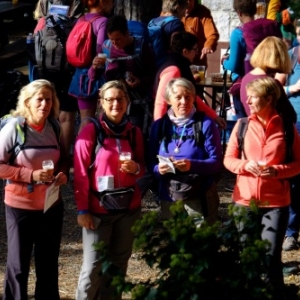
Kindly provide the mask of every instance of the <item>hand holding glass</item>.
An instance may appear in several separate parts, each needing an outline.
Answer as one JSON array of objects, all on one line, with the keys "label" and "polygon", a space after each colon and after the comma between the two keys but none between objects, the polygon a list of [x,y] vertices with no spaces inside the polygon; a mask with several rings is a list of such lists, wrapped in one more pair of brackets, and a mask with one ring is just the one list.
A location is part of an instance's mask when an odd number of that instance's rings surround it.
[{"label": "hand holding glass", "polygon": [[[125,163],[124,162],[132,160],[131,159],[131,153],[129,152],[120,152],[119,157],[120,165],[123,166],[121,165]],[[126,171],[125,167],[124,170],[121,166],[121,171]]]},{"label": "hand holding glass", "polygon": [[[53,179],[52,178],[54,171],[54,164],[52,160],[45,160],[42,162],[42,166],[43,170],[45,170],[48,174],[48,178],[51,179],[49,178]],[[53,180],[49,180],[51,181]]]}]

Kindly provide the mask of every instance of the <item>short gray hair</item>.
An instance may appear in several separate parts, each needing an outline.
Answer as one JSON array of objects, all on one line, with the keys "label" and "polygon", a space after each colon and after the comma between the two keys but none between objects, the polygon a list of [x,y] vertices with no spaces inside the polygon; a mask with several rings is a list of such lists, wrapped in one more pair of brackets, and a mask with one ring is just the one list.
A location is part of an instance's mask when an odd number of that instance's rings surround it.
[{"label": "short gray hair", "polygon": [[47,80],[41,79],[33,81],[22,88],[19,94],[16,109],[11,112],[13,116],[21,116],[27,119],[30,115],[30,111],[26,104],[29,100],[35,96],[41,89],[45,88],[50,90],[52,94],[52,105],[49,117],[58,118],[59,114],[59,101],[55,88],[53,84]]},{"label": "short gray hair", "polygon": [[184,88],[189,92],[195,97],[196,97],[196,90],[192,82],[184,78],[174,78],[169,81],[166,87],[165,93],[164,96],[165,100],[169,101],[172,94],[174,94],[174,90],[172,89],[176,86],[179,86]]}]

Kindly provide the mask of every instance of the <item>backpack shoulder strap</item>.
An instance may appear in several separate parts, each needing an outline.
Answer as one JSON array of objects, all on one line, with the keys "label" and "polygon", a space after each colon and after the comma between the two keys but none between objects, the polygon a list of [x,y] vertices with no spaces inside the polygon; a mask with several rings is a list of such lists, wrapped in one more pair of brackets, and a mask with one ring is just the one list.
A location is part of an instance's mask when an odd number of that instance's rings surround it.
[{"label": "backpack shoulder strap", "polygon": [[244,152],[244,139],[246,132],[248,128],[249,121],[247,117],[243,118],[241,118],[239,122],[237,133],[238,144],[238,148],[240,152],[240,156],[241,158],[241,153],[243,153],[245,158],[246,158],[246,156]]},{"label": "backpack shoulder strap", "polygon": [[110,58],[111,49],[112,45],[111,41],[108,39],[104,41],[102,45],[102,50],[105,55],[106,53],[107,58]]},{"label": "backpack shoulder strap", "polygon": [[294,135],[294,127],[293,122],[289,120],[283,119],[284,135],[284,136],[286,143],[286,163],[293,161],[293,153]]},{"label": "backpack shoulder strap", "polygon": [[103,146],[103,144],[105,137],[105,132],[98,118],[91,117],[87,117],[81,121],[81,123],[86,121],[87,120],[91,121],[93,123],[95,131],[96,137],[96,142],[94,146],[94,150],[91,155],[91,165],[89,166],[89,170],[93,167],[95,163],[96,157],[98,153]]},{"label": "backpack shoulder strap", "polygon": [[55,133],[58,143],[60,143],[61,133],[61,128],[59,122],[54,118],[48,118],[48,120],[50,123]]},{"label": "backpack shoulder strap", "polygon": [[194,116],[195,120],[195,121],[192,126],[193,130],[193,134],[196,141],[197,145],[202,146],[204,142],[204,137],[202,129],[203,127],[203,123],[204,113],[197,111]]},{"label": "backpack shoulder strap", "polygon": [[286,78],[286,85],[289,85],[289,82],[291,74],[295,73],[294,72],[295,67],[297,63],[300,49],[300,46],[297,46],[293,48],[291,54],[291,73],[288,74]]}]

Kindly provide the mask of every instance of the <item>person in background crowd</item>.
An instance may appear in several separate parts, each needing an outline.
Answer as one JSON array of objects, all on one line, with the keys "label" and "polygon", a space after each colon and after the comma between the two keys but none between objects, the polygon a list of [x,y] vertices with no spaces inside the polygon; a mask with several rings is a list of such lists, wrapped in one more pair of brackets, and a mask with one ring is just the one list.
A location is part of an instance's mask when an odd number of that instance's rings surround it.
[{"label": "person in background crowd", "polygon": [[[154,87],[155,104],[154,105],[154,120],[161,118],[167,111],[168,103],[165,99],[165,87],[172,78],[182,77],[192,82],[192,83],[196,89],[196,82],[191,71],[190,66],[198,51],[197,41],[197,37],[190,33],[184,31],[174,34],[172,39],[170,56],[164,64],[159,69],[156,76]],[[204,103],[198,95],[196,98],[196,103],[197,109],[203,111],[210,117],[216,121],[220,128],[226,128],[226,121],[219,117],[214,110]]]},{"label": "person in background crowd", "polygon": [[[78,109],[77,101],[67,93],[72,78],[73,68],[68,68],[67,70],[54,72],[43,72],[42,77],[39,73],[35,66],[33,60],[29,58],[29,80],[32,81],[38,79],[46,79],[55,84],[56,89],[60,103],[60,109],[59,120],[61,125],[63,141],[68,152],[71,150],[70,148],[74,138],[75,131],[74,126],[76,113]],[[45,17],[50,16],[49,9],[51,5],[48,0],[38,0],[34,14],[34,19],[38,21],[36,28],[34,30],[35,33],[40,30],[45,26]],[[68,13],[68,16],[71,24],[75,24],[80,16],[84,14],[84,8],[83,3],[79,0],[73,0],[68,2],[70,6]]]},{"label": "person in background crowd", "polygon": [[[298,134],[300,134],[300,62],[299,64],[300,56],[300,46],[297,46],[290,50],[289,51],[289,56],[291,57],[292,67],[292,72],[289,74],[276,74],[276,78],[281,81],[284,86],[285,92],[289,100],[296,112],[297,116],[296,129],[297,127]],[[299,249],[298,241],[300,226],[300,205],[299,201],[300,195],[300,186],[298,182],[298,178],[292,183],[291,196],[291,203],[289,209],[289,219],[284,241],[283,246],[283,250],[287,251]],[[298,40],[300,41],[300,23],[297,24],[296,31]]]},{"label": "person in background crowd", "polygon": [[[99,121],[105,136],[102,146],[96,155],[94,154],[96,146],[97,134],[94,124],[90,123],[85,126],[79,134],[75,145],[74,162],[74,179],[75,199],[78,211],[78,224],[82,227],[83,241],[83,261],[76,296],[76,300],[113,299],[121,299],[121,296],[114,296],[115,288],[108,286],[110,277],[106,275],[100,275],[101,270],[100,253],[93,245],[102,241],[108,246],[108,258],[121,272],[125,277],[129,259],[131,255],[134,236],[131,229],[135,221],[140,217],[141,207],[141,193],[135,181],[145,173],[144,156],[144,148],[142,134],[140,130],[129,122],[126,116],[126,112],[130,101],[125,85],[119,81],[109,81],[103,85],[99,93],[101,106],[104,112]],[[121,161],[121,154],[124,150],[130,154],[125,159]],[[109,207],[110,203],[114,203],[115,207]]]},{"label": "person in background crowd", "polygon": [[188,5],[185,16],[181,19],[184,25],[185,30],[193,34],[197,37],[198,41],[197,46],[198,44],[199,53],[194,57],[193,63],[197,65],[205,65],[207,68],[207,54],[211,54],[216,50],[219,37],[219,34],[214,22],[213,18],[209,9],[195,0],[189,0]]},{"label": "person in background crowd", "polygon": [[[188,80],[184,78],[176,78],[170,80],[166,85],[164,98],[170,106],[169,110],[164,116],[153,123],[150,134],[147,159],[147,170],[154,175],[159,182],[159,191],[158,196],[161,201],[162,219],[166,219],[172,217],[169,209],[171,204],[179,200],[184,200],[185,208],[190,216],[191,215],[197,220],[197,224],[205,216],[210,224],[214,223],[217,220],[219,199],[216,189],[214,178],[214,174],[220,172],[222,165],[222,150],[219,131],[213,120],[201,113],[196,111],[194,104],[196,96],[196,91],[194,85]],[[201,133],[202,137],[197,141],[194,131],[194,126],[200,119],[202,123]],[[167,163],[159,161],[157,155],[169,158],[175,169],[174,174],[170,173],[170,167]]]},{"label": "person in background crowd", "polygon": [[[247,102],[246,85],[251,81],[255,79],[267,77],[274,77],[276,73],[289,73],[291,70],[291,63],[286,45],[281,39],[274,36],[271,36],[266,38],[257,46],[252,55],[250,61],[254,69],[244,76],[241,82],[241,88],[240,93],[241,101],[245,110],[247,116],[251,115],[250,114],[250,108]],[[277,83],[281,91],[280,98],[276,103],[277,107],[280,112],[285,111],[287,117],[295,123],[297,118],[295,111],[289,100],[288,100],[286,95],[281,84],[277,80]]]},{"label": "person in background crowd", "polygon": [[145,99],[149,102],[151,98],[151,91],[156,69],[154,55],[152,50],[148,44],[140,37],[131,36],[128,30],[126,17],[115,15],[108,19],[106,29],[109,40],[104,42],[99,52],[107,54],[107,59],[98,57],[94,58],[92,65],[89,71],[89,76],[91,80],[104,76],[105,81],[116,80],[122,80],[126,85],[129,95],[131,101],[139,100],[137,104],[132,103],[128,112],[131,122],[143,129],[144,115],[144,108],[143,104],[149,105],[141,101]]},{"label": "person in background crowd", "polygon": [[[16,110],[12,112],[13,118],[1,129],[0,134],[1,145],[0,150],[0,178],[8,180],[5,190],[5,198],[7,237],[7,263],[4,282],[4,289],[3,300],[19,300],[28,299],[27,288],[31,257],[33,252],[36,274],[35,299],[40,300],[59,300],[58,275],[58,264],[63,218],[63,202],[60,194],[55,202],[48,210],[44,212],[46,192],[52,182],[57,186],[67,183],[67,178],[69,170],[69,162],[63,140],[58,140],[59,133],[54,128],[60,128],[57,119],[59,112],[59,103],[54,86],[47,80],[35,80],[22,88],[20,92]],[[19,134],[25,134],[25,142],[15,159],[11,162],[16,141]],[[53,161],[54,169],[52,174],[42,168],[42,162],[49,159]],[[19,118],[24,118],[26,130],[22,131],[19,124]]]},{"label": "person in background crowd", "polygon": [[[106,16],[110,14],[113,7],[113,0],[84,0],[84,4],[88,11],[85,14],[85,19],[91,21],[97,16],[102,16],[94,20],[92,24],[93,32],[96,37],[95,49],[95,53],[101,52],[102,44],[107,37],[106,32],[106,24],[108,20]],[[97,96],[92,99],[88,98],[79,98],[77,99],[80,112],[81,121],[88,117],[94,117],[96,112],[97,104]],[[76,69],[71,85],[80,87],[79,76],[76,76],[76,72],[80,72],[80,69]],[[83,122],[82,121],[79,131],[89,122],[87,120]],[[76,80],[76,82],[73,81]]]},{"label": "person in background crowd", "polygon": [[[186,9],[188,5],[188,0],[162,0],[162,10],[160,16],[151,20],[148,25],[148,29],[155,24],[161,24],[161,40],[158,42],[163,43],[163,46],[159,45],[160,47],[159,52],[156,48],[154,50],[156,57],[156,64],[158,68],[168,56],[170,49],[170,45],[172,36],[175,32],[184,31],[184,26],[181,20],[185,13]],[[150,41],[153,45],[153,40],[150,34]],[[171,16],[174,18],[170,18]]]},{"label": "person in background crowd", "polygon": [[[238,133],[239,119],[231,134],[224,158],[224,165],[230,171],[238,175],[232,196],[236,206],[248,207],[253,200],[258,206],[262,227],[261,238],[270,242],[270,247],[268,251],[268,266],[267,279],[275,290],[275,299],[285,299],[281,257],[282,247],[287,223],[290,200],[290,184],[288,178],[300,173],[300,139],[294,125],[294,140],[292,148],[292,161],[286,164],[286,151],[287,151],[284,126],[285,112],[276,109],[281,92],[278,83],[272,78],[266,77],[253,80],[246,85],[247,100],[250,110],[247,130],[244,136],[243,150],[239,148]],[[259,161],[264,161],[266,165],[263,169],[259,166]],[[248,213],[248,217],[253,219],[253,214]]]}]

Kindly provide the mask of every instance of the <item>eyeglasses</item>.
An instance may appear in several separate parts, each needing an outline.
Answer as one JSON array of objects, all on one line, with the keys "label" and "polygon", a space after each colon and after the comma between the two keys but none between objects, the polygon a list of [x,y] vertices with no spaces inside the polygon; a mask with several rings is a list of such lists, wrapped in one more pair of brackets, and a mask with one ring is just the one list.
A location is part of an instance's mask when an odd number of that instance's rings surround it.
[{"label": "eyeglasses", "polygon": [[126,102],[126,98],[124,97],[119,97],[115,98],[111,97],[112,98],[104,98],[104,99],[107,103],[112,104],[116,101],[119,103],[124,103]]}]

